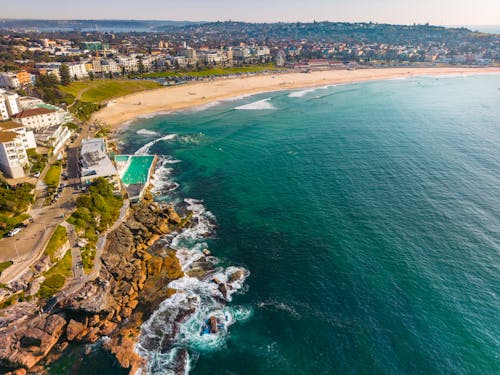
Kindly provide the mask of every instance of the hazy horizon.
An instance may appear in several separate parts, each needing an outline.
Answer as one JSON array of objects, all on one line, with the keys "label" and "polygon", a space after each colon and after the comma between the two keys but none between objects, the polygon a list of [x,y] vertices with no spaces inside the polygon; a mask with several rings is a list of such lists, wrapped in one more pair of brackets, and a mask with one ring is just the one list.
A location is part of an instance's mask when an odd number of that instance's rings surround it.
[{"label": "hazy horizon", "polygon": [[206,22],[232,20],[263,23],[272,22],[307,22],[327,20],[333,22],[370,22],[398,24],[429,24],[446,26],[459,25],[495,26],[500,24],[500,2],[493,0],[479,0],[473,3],[463,0],[442,0],[438,1],[424,0],[419,2],[390,0],[340,0],[336,1],[326,0],[311,0],[306,7],[303,2],[280,0],[255,0],[250,3],[237,3],[227,0],[214,0],[209,2],[198,0],[186,0],[180,4],[169,0],[147,0],[142,2],[110,0],[106,3],[96,0],[90,0],[80,3],[70,3],[60,0],[48,0],[43,3],[43,8],[36,0],[26,0],[19,3],[10,3],[2,8],[2,19],[63,20],[120,20],[161,21],[165,20],[180,21]]}]

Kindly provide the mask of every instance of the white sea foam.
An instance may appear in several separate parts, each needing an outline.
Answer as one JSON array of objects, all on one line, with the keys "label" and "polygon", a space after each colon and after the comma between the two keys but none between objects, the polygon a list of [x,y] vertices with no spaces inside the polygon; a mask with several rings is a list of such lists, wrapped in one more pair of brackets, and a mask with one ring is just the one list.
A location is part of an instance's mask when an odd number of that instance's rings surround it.
[{"label": "white sea foam", "polygon": [[316,88],[312,88],[310,89],[306,89],[301,91],[297,91],[291,92],[288,96],[288,97],[293,98],[298,98],[303,97],[308,94],[316,91]]},{"label": "white sea foam", "polygon": [[161,141],[171,140],[176,138],[178,134],[169,134],[157,139],[150,142],[149,142],[140,148],[135,152],[135,155],[148,155],[151,147],[157,143]]},{"label": "white sea foam", "polygon": [[140,135],[153,136],[159,136],[161,135],[157,132],[150,130],[145,129],[141,129],[137,131],[136,134]]},{"label": "white sea foam", "polygon": [[180,233],[172,240],[171,247],[177,250],[190,249],[195,245],[196,241],[207,237],[214,231],[216,224],[216,220],[214,215],[203,206],[203,201],[192,199],[184,199],[185,203],[187,203],[187,209],[192,212],[192,221],[194,225]]},{"label": "white sea foam", "polygon": [[178,136],[178,142],[188,144],[200,144],[206,137],[206,135],[202,132],[198,132],[200,133],[182,135]]},{"label": "white sea foam", "polygon": [[174,169],[169,166],[180,162],[180,160],[171,159],[170,157],[166,156],[160,156],[158,159],[155,170],[152,176],[151,181],[152,186],[151,192],[156,195],[165,195],[175,190],[179,187],[179,184],[170,178]]},{"label": "white sea foam", "polygon": [[[229,307],[225,305],[232,300],[233,294],[243,291],[245,279],[250,275],[245,268],[231,267],[224,268],[219,266],[219,259],[205,254],[206,245],[203,240],[213,234],[216,226],[216,220],[213,214],[204,207],[203,201],[194,199],[184,199],[182,204],[192,213],[191,218],[192,225],[178,233],[173,233],[162,239],[166,249],[174,249],[184,272],[185,276],[169,283],[168,287],[177,291],[174,295],[163,301],[142,326],[139,340],[135,348],[136,352],[146,360],[147,365],[141,370],[140,374],[188,374],[192,365],[197,360],[199,352],[220,350],[225,345],[229,327],[236,322],[249,320],[253,313],[252,309],[244,306]],[[167,156],[160,156],[152,179],[153,193],[165,194],[178,186],[171,178],[172,170],[171,165],[180,162]],[[135,155],[147,155],[151,147],[158,142],[178,138],[175,133],[158,138],[146,144],[137,151]],[[217,317],[221,326],[218,332],[202,334],[207,320],[213,316]],[[204,134],[179,138],[180,142],[198,142]],[[192,277],[190,271],[204,270],[204,276]]]},{"label": "white sea foam", "polygon": [[300,98],[305,96],[308,94],[316,92],[318,90],[323,90],[328,89],[332,87],[334,87],[337,85],[328,85],[326,86],[317,87],[313,88],[310,88],[298,91],[291,92],[288,96],[288,97],[293,98]]},{"label": "white sea foam", "polygon": [[[173,235],[168,247],[176,250],[176,255],[186,275],[169,283],[168,287],[177,290],[175,294],[161,303],[157,309],[142,326],[140,338],[135,350],[142,357],[146,359],[148,365],[143,371],[149,374],[188,374],[192,362],[196,361],[199,352],[207,352],[219,350],[225,346],[229,327],[236,322],[249,320],[253,313],[251,308],[244,306],[227,307],[226,303],[231,301],[234,294],[243,290],[245,279],[250,275],[246,269],[239,267],[216,267],[218,259],[204,255],[203,250],[206,246],[202,241],[213,232],[215,225],[215,217],[203,206],[203,201],[192,199],[185,199],[186,209],[192,212],[193,227]],[[189,271],[196,268],[199,261],[212,263],[214,270],[205,274],[203,278],[189,277]],[[218,332],[202,334],[206,321],[212,316],[216,317],[221,325]],[[221,289],[221,284],[225,285],[225,289]]]},{"label": "white sea foam", "polygon": [[240,106],[239,106],[234,109],[239,110],[272,110],[276,109],[271,102],[270,103],[271,98],[267,98],[267,99],[260,100],[255,102]]},{"label": "white sea foam", "polygon": [[216,106],[222,103],[220,102],[222,101],[215,101],[211,102],[190,108],[189,111],[194,112],[200,112],[205,110]]},{"label": "white sea foam", "polygon": [[[232,295],[240,290],[248,273],[245,269],[233,267],[221,270],[213,276],[202,280],[193,277],[185,276],[169,283],[168,287],[177,290],[176,294],[163,301],[158,308],[142,326],[140,339],[135,349],[138,354],[147,360],[147,366],[146,370],[148,374],[162,374],[179,373],[179,367],[185,375],[189,372],[190,362],[195,360],[198,352],[206,352],[215,351],[223,348],[227,339],[229,327],[237,321],[246,321],[252,316],[253,310],[245,306],[225,307],[224,296],[219,289],[219,285],[213,280],[227,284],[227,295],[226,300],[230,301]],[[217,333],[202,334],[205,323],[211,316],[216,317],[221,325]],[[200,252],[193,251],[183,254],[180,259],[184,267],[188,267],[204,255]],[[244,275],[236,280],[230,281],[231,277],[238,270]]]}]

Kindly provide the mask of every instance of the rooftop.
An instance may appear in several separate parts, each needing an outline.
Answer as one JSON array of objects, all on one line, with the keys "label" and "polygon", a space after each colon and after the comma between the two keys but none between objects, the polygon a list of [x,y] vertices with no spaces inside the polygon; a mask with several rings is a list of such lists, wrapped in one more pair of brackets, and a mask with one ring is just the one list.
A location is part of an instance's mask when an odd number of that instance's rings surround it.
[{"label": "rooftop", "polygon": [[15,129],[22,128],[23,126],[16,122],[10,121],[6,121],[8,122],[4,122],[0,123],[0,131],[3,131]]},{"label": "rooftop", "polygon": [[3,143],[10,142],[16,139],[16,138],[20,135],[12,131],[0,131],[0,143]]},{"label": "rooftop", "polygon": [[36,108],[32,109],[27,109],[11,117],[16,118],[24,118],[36,116],[51,113],[56,112],[56,110],[44,108]]},{"label": "rooftop", "polygon": [[103,177],[116,175],[117,173],[116,169],[106,153],[106,148],[105,141],[100,138],[90,138],[82,141],[80,156],[82,166],[81,173],[81,177]]}]

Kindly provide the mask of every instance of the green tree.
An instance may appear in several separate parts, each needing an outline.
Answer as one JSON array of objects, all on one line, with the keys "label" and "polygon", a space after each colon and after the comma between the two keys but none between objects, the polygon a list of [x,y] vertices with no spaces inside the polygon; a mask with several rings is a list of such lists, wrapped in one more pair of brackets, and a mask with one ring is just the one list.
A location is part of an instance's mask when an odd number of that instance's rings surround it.
[{"label": "green tree", "polygon": [[60,74],[61,84],[65,86],[69,85],[71,81],[70,73],[69,68],[67,64],[63,63],[60,67]]}]

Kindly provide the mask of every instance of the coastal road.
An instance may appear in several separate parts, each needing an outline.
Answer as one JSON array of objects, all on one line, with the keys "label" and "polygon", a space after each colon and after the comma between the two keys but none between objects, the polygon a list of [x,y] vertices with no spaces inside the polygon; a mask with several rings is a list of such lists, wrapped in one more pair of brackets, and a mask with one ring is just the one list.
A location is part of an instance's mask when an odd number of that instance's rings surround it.
[{"label": "coastal road", "polygon": [[[43,207],[46,197],[46,192],[43,182],[43,177],[48,171],[49,163],[40,176],[36,191],[36,201],[29,213],[34,220],[27,228],[23,228],[16,236],[0,239],[0,262],[9,261],[15,262],[0,275],[0,283],[8,283],[24,272],[24,270],[30,266],[40,258],[46,246],[56,227],[65,221],[75,208],[75,200],[80,191],[79,184],[78,148],[84,135],[80,134],[74,142],[69,144],[67,150],[67,167],[62,170],[68,174],[68,180],[62,181],[67,185],[63,190],[60,197],[54,204]],[[86,134],[88,130],[88,126],[81,132]],[[49,161],[54,162],[56,158],[54,157]]]}]

